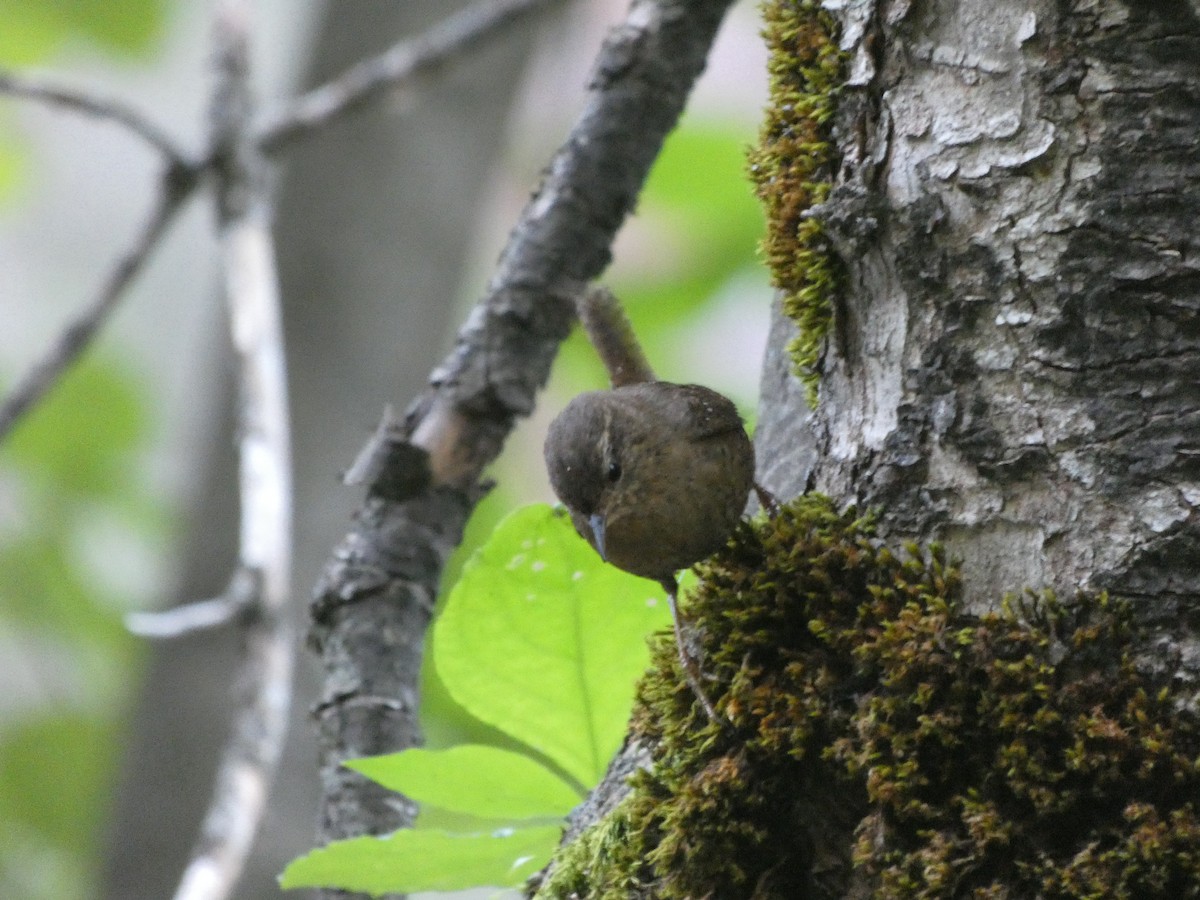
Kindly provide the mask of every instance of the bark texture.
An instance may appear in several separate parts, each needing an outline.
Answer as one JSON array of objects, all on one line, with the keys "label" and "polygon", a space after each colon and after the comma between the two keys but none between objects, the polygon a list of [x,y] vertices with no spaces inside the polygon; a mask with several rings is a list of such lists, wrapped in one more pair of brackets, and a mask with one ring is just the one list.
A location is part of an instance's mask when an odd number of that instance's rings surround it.
[{"label": "bark texture", "polygon": [[852,85],[843,97],[837,126],[845,166],[822,215],[848,273],[824,356],[819,408],[812,418],[819,453],[814,482],[831,495],[880,509],[883,530],[906,538],[941,539],[962,562],[968,597],[992,605],[1006,592],[1047,585],[1068,596],[1080,588],[1106,588],[1169,610],[1200,593],[1197,474],[1200,470],[1200,260],[1195,223],[1200,220],[1200,67],[1200,18],[1188,2],[854,2],[845,12],[844,43],[853,50]]}]

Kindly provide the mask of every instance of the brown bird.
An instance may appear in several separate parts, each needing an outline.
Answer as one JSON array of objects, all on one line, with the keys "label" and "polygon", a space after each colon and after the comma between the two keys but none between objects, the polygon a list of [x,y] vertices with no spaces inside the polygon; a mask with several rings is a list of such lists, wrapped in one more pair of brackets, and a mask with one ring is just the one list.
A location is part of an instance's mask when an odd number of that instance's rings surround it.
[{"label": "brown bird", "polygon": [[734,404],[721,394],[699,385],[649,382],[582,394],[574,398],[551,424],[545,443],[545,457],[553,490],[568,508],[578,531],[613,565],[640,576],[673,583],[674,573],[712,554],[722,546],[740,518],[753,485],[754,453]]},{"label": "brown bird", "polygon": [[[705,386],[655,381],[611,295],[592,296],[581,307],[581,318],[614,379],[612,390],[588,392],[575,397],[551,423],[543,449],[552,488],[569,511],[576,529],[606,561],[628,572],[659,581],[668,593],[681,661],[687,680],[711,719],[720,718],[700,685],[698,666],[686,651],[679,625],[676,573],[707,557],[723,545],[741,517],[754,482],[754,451],[733,402]],[[613,347],[624,342],[626,353],[614,354]]]}]

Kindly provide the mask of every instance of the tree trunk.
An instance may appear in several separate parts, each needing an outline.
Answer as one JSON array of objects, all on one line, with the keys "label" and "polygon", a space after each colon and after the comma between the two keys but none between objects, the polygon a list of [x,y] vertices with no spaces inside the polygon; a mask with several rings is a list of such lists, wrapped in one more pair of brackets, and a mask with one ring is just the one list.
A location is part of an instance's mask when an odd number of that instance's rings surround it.
[{"label": "tree trunk", "polygon": [[1200,590],[1200,573],[1186,563],[1197,559],[1197,428],[1200,424],[1200,280],[1195,223],[1200,220],[1200,156],[1194,136],[1200,124],[1200,23],[1194,3],[1032,3],[983,1],[880,5],[871,12],[853,70],[861,76],[841,106],[839,141],[845,167],[823,218],[847,270],[822,364],[821,401],[811,421],[819,449],[814,483],[833,496],[879,509],[885,531],[908,539],[941,539],[961,561],[968,597],[981,605],[995,604],[1005,592],[1050,586],[1065,595],[1101,586],[1162,609]]},{"label": "tree trunk", "polygon": [[[801,602],[799,636],[760,624],[797,663],[756,692],[735,693],[771,665],[757,644],[729,664],[730,695],[716,701],[732,722],[702,737],[652,674],[619,771],[639,755],[648,772],[631,794],[614,778],[603,788],[629,794],[614,816],[581,815],[540,896],[687,896],[705,888],[722,897],[1197,896],[1199,875],[1161,849],[1174,840],[1195,848],[1194,810],[1164,789],[1153,802],[1106,792],[1113,828],[1092,840],[1099,817],[1036,818],[1024,861],[995,857],[982,809],[999,810],[1006,840],[1026,825],[986,790],[1021,794],[1023,743],[962,747],[942,760],[927,746],[909,758],[943,810],[984,847],[957,858],[948,848],[892,843],[913,811],[895,806],[878,784],[891,778],[880,726],[900,732],[907,706],[922,704],[917,729],[953,712],[964,733],[1006,728],[1010,698],[986,679],[1030,665],[1052,675],[1032,689],[1018,725],[1035,736],[1060,698],[1087,698],[1068,718],[1082,729],[1075,750],[1087,757],[1107,723],[1120,722],[1108,736],[1138,742],[1138,730],[1112,710],[1141,702],[1113,697],[1128,687],[1167,699],[1147,713],[1182,759],[1194,758],[1198,729],[1190,708],[1199,663],[1192,631],[1200,585],[1200,238],[1200,8],[1193,2],[954,0],[838,3],[832,16],[805,0],[767,3],[768,15],[784,19],[773,65],[777,86],[766,152],[793,137],[815,161],[795,180],[813,201],[820,233],[802,245],[806,216],[793,216],[784,230],[808,292],[783,303],[811,326],[829,301],[828,329],[812,358],[793,359],[796,325],[778,313],[766,358],[757,442],[760,480],[783,499],[814,490],[875,515],[875,539],[893,548],[939,541],[961,570],[961,587],[931,555],[894,584],[875,584],[861,611],[904,581],[925,593],[877,621],[838,650],[809,599]],[[724,622],[755,615],[753,591],[715,588],[694,598],[690,616],[705,635],[706,672],[716,681],[731,647],[748,638]],[[1077,620],[1105,624],[1072,632],[1052,600],[1036,602],[1034,622],[996,610],[1028,588],[1068,599],[1105,590],[1130,601],[1132,625],[1095,600]],[[765,559],[785,523],[768,524],[708,570],[714,581],[772,590],[799,562],[753,580],[745,559]],[[826,27],[844,51],[835,117],[821,120],[812,96],[823,70],[819,30]],[[1067,771],[1059,797],[1094,789],[1063,731],[1038,747]],[[1086,870],[1093,881],[1046,878],[1033,892],[1005,874],[1050,859]],[[780,192],[796,160],[757,158],[763,193]],[[913,641],[873,669],[878,644],[906,628],[929,642]],[[797,533],[821,551],[827,532],[856,533],[811,511],[815,531]],[[819,375],[815,408],[808,410],[796,363]],[[1160,881],[1128,874],[1153,856]],[[1137,821],[1160,843],[1141,857]],[[958,795],[948,786],[966,771],[980,775]],[[890,881],[882,863],[890,846],[900,880]],[[914,672],[908,695],[879,702]],[[792,744],[780,725],[800,709]],[[937,705],[948,696],[971,698],[962,709]],[[773,209],[806,207],[792,193]],[[814,277],[813,254],[834,275]],[[810,694],[782,695],[799,678]],[[1113,637],[1082,653],[1098,630]],[[813,115],[811,134],[794,113]]]}]

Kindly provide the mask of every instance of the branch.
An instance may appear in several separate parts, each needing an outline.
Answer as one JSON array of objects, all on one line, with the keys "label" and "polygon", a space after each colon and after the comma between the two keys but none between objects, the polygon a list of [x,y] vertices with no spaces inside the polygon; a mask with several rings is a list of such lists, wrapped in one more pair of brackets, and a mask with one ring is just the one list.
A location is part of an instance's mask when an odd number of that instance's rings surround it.
[{"label": "branch", "polygon": [[574,320],[573,298],[609,264],[611,240],[634,204],[651,165],[682,110],[730,0],[635,0],[626,21],[609,36],[596,64],[588,103],[511,235],[486,294],[459,333],[455,349],[431,376],[432,387],[411,406],[404,427],[382,428],[362,455],[374,477],[354,528],[335,551],[316,589],[311,640],[323,655],[325,692],[316,710],[325,790],[322,813],[324,838],[387,832],[412,822],[413,805],[338,768],[345,758],[399,750],[417,740],[416,697],[423,635],[445,558],[459,541],[469,511],[480,496],[482,471],[498,454],[517,417],[530,413],[558,348]]},{"label": "branch", "polygon": [[90,344],[164,235],[169,226],[199,182],[199,170],[182,166],[171,166],[163,176],[153,210],[133,244],[119,259],[92,302],[71,322],[65,327],[43,358],[37,361],[0,404],[0,441],[4,440],[21,417],[41,399]]},{"label": "branch", "polygon": [[164,132],[144,115],[116,100],[99,97],[87,90],[63,85],[57,85],[9,72],[0,72],[0,94],[34,100],[45,104],[105,120],[121,126],[152,147],[172,166],[185,166],[187,157]]},{"label": "branch", "polygon": [[271,154],[356,110],[417,76],[428,73],[473,49],[484,41],[525,20],[542,9],[563,0],[483,0],[443,21],[417,37],[399,42],[384,52],[358,63],[339,76],[293,100],[282,110],[269,117],[259,131],[258,143],[263,152]]},{"label": "branch", "polygon": [[254,571],[237,568],[223,594],[215,597],[186,604],[158,612],[134,612],[126,616],[126,627],[133,634],[148,638],[177,638],[227,625],[256,610],[261,588]]},{"label": "branch", "polygon": [[228,896],[236,885],[263,815],[271,781],[283,746],[291,689],[293,642],[287,609],[291,555],[291,478],[285,376],[277,276],[267,217],[265,163],[249,141],[248,13],[244,2],[226,0],[218,6],[215,31],[217,78],[212,107],[214,160],[222,264],[234,346],[238,357],[242,407],[239,434],[241,516],[239,565],[259,579],[258,614],[248,627],[246,655],[237,683],[245,690],[217,773],[214,793],[196,848],[178,887],[175,900],[217,900]]}]

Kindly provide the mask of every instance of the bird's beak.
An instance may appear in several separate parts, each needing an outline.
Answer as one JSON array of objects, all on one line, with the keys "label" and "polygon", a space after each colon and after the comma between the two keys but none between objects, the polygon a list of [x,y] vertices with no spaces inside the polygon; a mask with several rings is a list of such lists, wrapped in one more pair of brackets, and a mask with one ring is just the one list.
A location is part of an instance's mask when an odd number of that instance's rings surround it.
[{"label": "bird's beak", "polygon": [[605,520],[603,516],[599,514],[594,514],[588,518],[588,523],[593,535],[593,543],[598,553],[603,560],[607,561],[605,546]]}]

